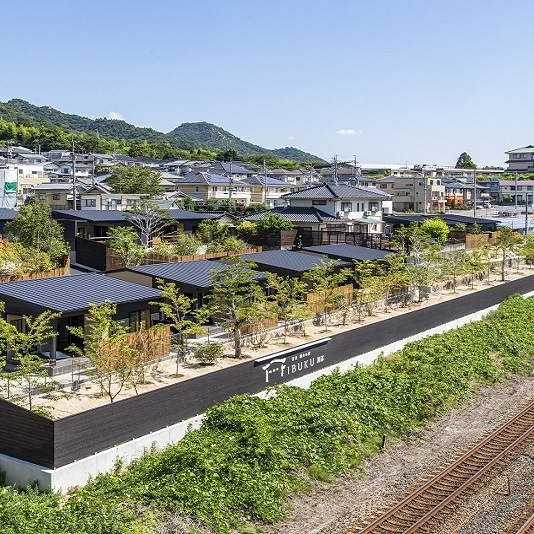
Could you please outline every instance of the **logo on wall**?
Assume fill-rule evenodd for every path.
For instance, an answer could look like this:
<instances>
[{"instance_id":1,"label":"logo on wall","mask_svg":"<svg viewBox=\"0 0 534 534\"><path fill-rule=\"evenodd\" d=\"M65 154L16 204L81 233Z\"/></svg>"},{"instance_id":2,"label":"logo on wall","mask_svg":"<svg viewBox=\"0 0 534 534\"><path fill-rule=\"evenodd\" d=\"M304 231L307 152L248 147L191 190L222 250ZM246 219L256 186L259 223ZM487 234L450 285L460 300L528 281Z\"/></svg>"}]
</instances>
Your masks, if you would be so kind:
<instances>
[{"instance_id":1,"label":"logo on wall","mask_svg":"<svg viewBox=\"0 0 534 534\"><path fill-rule=\"evenodd\" d=\"M327 345L331 338L325 338L294 348L285 350L254 361L254 367L260 367L265 374L265 383L285 381L300 375L305 375L311 372L318 366L322 367L326 357L324 350L325 345Z\"/></svg>"}]
</instances>

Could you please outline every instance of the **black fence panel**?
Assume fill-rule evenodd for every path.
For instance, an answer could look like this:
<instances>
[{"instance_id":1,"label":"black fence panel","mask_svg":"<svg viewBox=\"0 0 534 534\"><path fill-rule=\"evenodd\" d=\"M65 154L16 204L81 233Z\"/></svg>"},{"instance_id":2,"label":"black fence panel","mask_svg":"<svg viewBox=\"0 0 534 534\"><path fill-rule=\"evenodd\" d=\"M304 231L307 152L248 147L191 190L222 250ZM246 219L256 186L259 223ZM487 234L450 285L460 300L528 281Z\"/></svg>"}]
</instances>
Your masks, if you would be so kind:
<instances>
[{"instance_id":1,"label":"black fence panel","mask_svg":"<svg viewBox=\"0 0 534 534\"><path fill-rule=\"evenodd\" d=\"M6 401L0 401L0 452L47 467L58 467L174 424L204 412L211 406L238 394L259 392L270 386L286 382L348 359L499 303L512 294L534 292L534 275L491 288L355 329L329 337L327 331L324 338L307 344L281 351L227 368L55 421L48 420Z\"/></svg>"},{"instance_id":2,"label":"black fence panel","mask_svg":"<svg viewBox=\"0 0 534 534\"><path fill-rule=\"evenodd\" d=\"M0 400L0 453L4 454L49 468L54 468L54 422L48 419L5 400Z\"/></svg>"}]
</instances>

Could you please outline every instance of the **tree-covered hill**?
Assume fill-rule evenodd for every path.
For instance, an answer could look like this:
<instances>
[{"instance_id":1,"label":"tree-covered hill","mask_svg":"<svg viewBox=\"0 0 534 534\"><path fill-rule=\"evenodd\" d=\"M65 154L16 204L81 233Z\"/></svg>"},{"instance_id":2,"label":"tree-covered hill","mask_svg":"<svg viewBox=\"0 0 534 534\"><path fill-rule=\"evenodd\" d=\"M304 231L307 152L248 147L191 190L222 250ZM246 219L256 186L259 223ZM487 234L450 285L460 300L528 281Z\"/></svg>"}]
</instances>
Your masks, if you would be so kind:
<instances>
[{"instance_id":1,"label":"tree-covered hill","mask_svg":"<svg viewBox=\"0 0 534 534\"><path fill-rule=\"evenodd\" d=\"M324 161L320 158L293 148L287 148L271 150L246 142L217 126L206 122L190 123L183 124L167 134L150 128L138 127L121 120L101 118L93 119L72 114L63 113L49 106L36 106L21 99L13 99L4 103L0 102L0 120L30 127L35 126L50 128L57 128L68 132L79 133L114 140L166 145L176 149L191 151L195 149L202 149L214 152L219 152L232 149L242 156L263 155L272 155L278 158L299 162L316 163Z\"/></svg>"}]
</instances>

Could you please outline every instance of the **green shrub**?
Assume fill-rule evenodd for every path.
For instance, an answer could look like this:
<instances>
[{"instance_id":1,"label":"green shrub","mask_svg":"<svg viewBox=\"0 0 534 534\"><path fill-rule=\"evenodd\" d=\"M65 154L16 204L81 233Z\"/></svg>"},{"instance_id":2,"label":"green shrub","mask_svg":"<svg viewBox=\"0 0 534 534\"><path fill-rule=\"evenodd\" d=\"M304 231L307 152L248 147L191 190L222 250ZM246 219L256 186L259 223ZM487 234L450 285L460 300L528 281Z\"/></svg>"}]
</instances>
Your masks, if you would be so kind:
<instances>
[{"instance_id":1,"label":"green shrub","mask_svg":"<svg viewBox=\"0 0 534 534\"><path fill-rule=\"evenodd\" d=\"M216 362L217 358L221 358L224 353L224 346L220 343L207 343L207 344L197 347L194 351L193 357L200 363L204 365L212 365Z\"/></svg>"}]
</instances>

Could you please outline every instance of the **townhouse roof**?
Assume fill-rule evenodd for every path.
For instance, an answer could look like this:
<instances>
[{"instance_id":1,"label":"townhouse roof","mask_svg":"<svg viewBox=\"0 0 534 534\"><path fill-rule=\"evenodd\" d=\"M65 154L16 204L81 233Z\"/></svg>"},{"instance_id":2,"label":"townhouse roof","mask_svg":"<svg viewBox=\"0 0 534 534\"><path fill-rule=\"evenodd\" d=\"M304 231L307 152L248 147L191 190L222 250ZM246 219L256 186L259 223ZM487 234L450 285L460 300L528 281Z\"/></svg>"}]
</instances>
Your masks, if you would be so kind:
<instances>
[{"instance_id":1,"label":"townhouse roof","mask_svg":"<svg viewBox=\"0 0 534 534\"><path fill-rule=\"evenodd\" d=\"M528 145L528 146L510 150L505 152L507 154L529 153L534 153L534 145Z\"/></svg>"},{"instance_id":2,"label":"townhouse roof","mask_svg":"<svg viewBox=\"0 0 534 534\"><path fill-rule=\"evenodd\" d=\"M344 244L334 244L330 245L322 245L305 247L301 250L325 255L333 259L337 259L349 262L353 260L360 261L369 260L373 261L382 259L389 254L391 254L391 251L387 251L354 245Z\"/></svg>"},{"instance_id":3,"label":"townhouse roof","mask_svg":"<svg viewBox=\"0 0 534 534\"><path fill-rule=\"evenodd\" d=\"M292 186L288 182L268 176L248 176L250 177L243 178L238 181L249 184L251 185L270 186L276 187L275 186L287 188Z\"/></svg>"},{"instance_id":4,"label":"townhouse roof","mask_svg":"<svg viewBox=\"0 0 534 534\"><path fill-rule=\"evenodd\" d=\"M321 185L286 194L282 196L288 200L295 199L342 199L355 198L385 200L390 196L371 187L359 187L347 185L321 184Z\"/></svg>"},{"instance_id":5,"label":"townhouse roof","mask_svg":"<svg viewBox=\"0 0 534 534\"><path fill-rule=\"evenodd\" d=\"M274 250L240 255L243 259L254 262L257 266L256 269L269 272L275 272L284 275L301 275L305 272L315 267L334 261L335 260L318 255L307 254L302 252L285 250ZM341 267L346 267L351 264L341 261L336 264Z\"/></svg>"},{"instance_id":6,"label":"townhouse roof","mask_svg":"<svg viewBox=\"0 0 534 534\"><path fill-rule=\"evenodd\" d=\"M118 210L52 210L52 217L55 219L71 219L94 222L113 222L126 220L125 217L126 213Z\"/></svg>"},{"instance_id":7,"label":"townhouse roof","mask_svg":"<svg viewBox=\"0 0 534 534\"><path fill-rule=\"evenodd\" d=\"M110 300L116 304L123 304L151 300L159 298L159 291L153 288L130 282L120 280L96 273L89 273L85 274L0 283L0 300L5 302L12 313L28 313L24 310L31 309L33 314L46 310L66 314L81 313L87 311L91 304L103 304L106 300Z\"/></svg>"},{"instance_id":8,"label":"townhouse roof","mask_svg":"<svg viewBox=\"0 0 534 534\"><path fill-rule=\"evenodd\" d=\"M320 223L339 222L339 219L327 213L312 206L298 207L277 207L267 211L259 212L244 217L244 220L254 221L262 218L265 214L270 213L278 214L285 220L295 223Z\"/></svg>"},{"instance_id":9,"label":"townhouse roof","mask_svg":"<svg viewBox=\"0 0 534 534\"><path fill-rule=\"evenodd\" d=\"M176 262L162 263L158 264L134 266L128 268L128 270L149 276L153 278L160 278L168 282L172 282L198 290L210 290L213 286L211 279L215 273L228 268L228 266L222 262L213 260L194 260L196 261ZM260 273L255 273L255 280L262 280L266 278L264 274Z\"/></svg>"}]
</instances>

